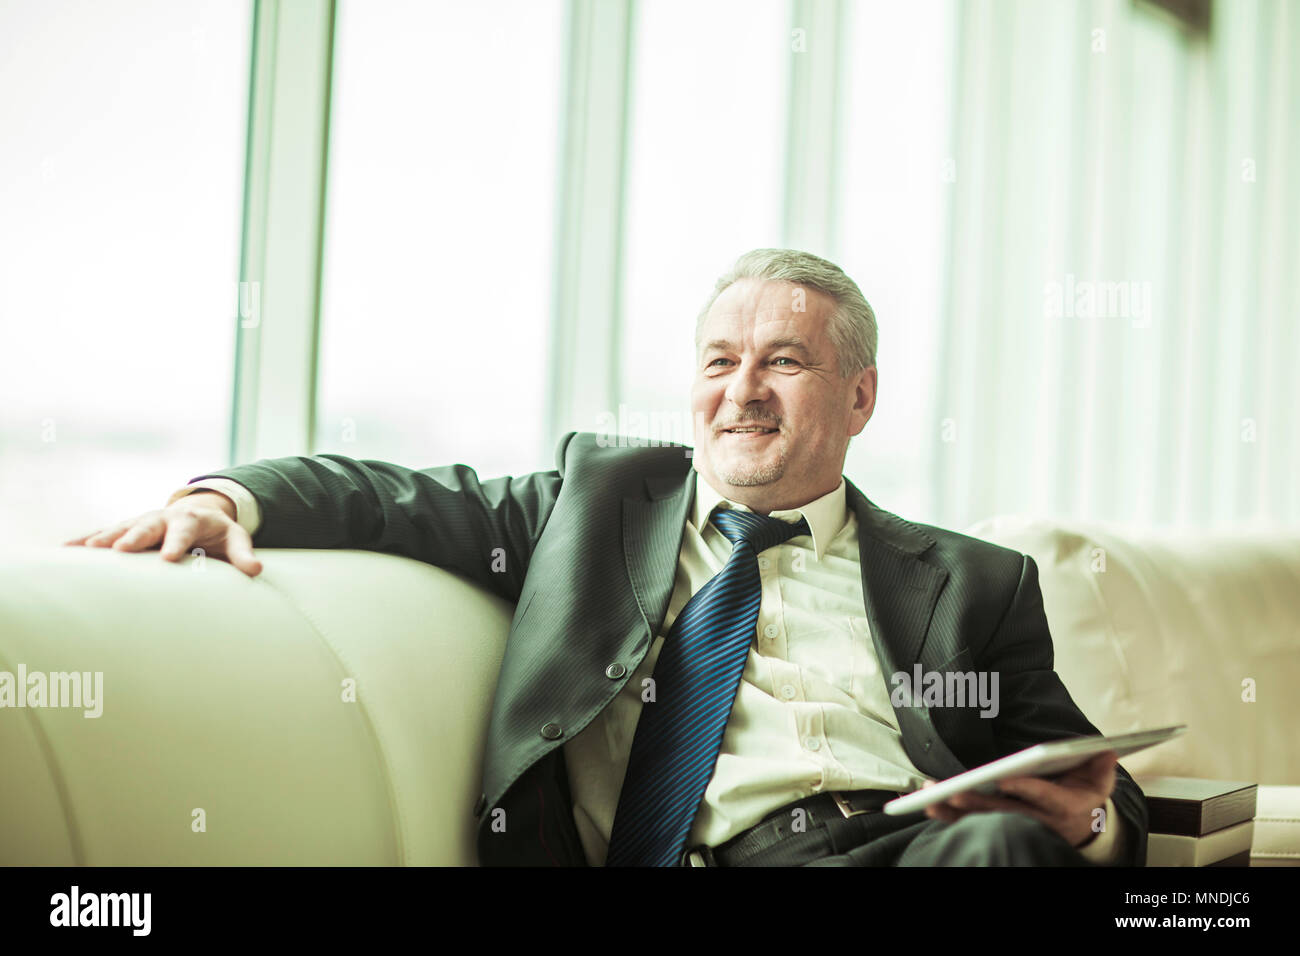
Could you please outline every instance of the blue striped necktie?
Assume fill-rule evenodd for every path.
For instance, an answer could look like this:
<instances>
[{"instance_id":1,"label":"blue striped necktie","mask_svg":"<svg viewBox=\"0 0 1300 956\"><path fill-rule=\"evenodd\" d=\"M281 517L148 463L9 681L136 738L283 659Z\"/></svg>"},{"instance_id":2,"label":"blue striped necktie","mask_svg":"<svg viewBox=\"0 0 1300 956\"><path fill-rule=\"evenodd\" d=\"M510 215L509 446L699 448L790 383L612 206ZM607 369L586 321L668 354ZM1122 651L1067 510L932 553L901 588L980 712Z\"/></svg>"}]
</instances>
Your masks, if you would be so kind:
<instances>
[{"instance_id":1,"label":"blue striped necktie","mask_svg":"<svg viewBox=\"0 0 1300 956\"><path fill-rule=\"evenodd\" d=\"M733 543L732 554L723 569L692 597L676 618L654 668L655 700L642 706L613 825L605 866L672 866L678 863L714 768L756 627L761 601L761 583L756 557L759 552L810 531L804 518L794 524L744 510L717 510L712 517L713 524Z\"/></svg>"}]
</instances>

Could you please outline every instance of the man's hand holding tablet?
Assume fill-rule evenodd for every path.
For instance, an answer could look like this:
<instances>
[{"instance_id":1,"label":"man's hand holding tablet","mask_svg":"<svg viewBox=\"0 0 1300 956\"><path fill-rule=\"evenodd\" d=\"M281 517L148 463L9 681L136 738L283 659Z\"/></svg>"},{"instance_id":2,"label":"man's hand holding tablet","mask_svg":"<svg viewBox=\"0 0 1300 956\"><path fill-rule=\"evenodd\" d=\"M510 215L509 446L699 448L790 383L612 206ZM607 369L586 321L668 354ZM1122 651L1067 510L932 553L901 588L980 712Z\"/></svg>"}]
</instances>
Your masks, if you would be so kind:
<instances>
[{"instance_id":1,"label":"man's hand holding tablet","mask_svg":"<svg viewBox=\"0 0 1300 956\"><path fill-rule=\"evenodd\" d=\"M921 790L887 803L883 809L886 814L904 814L923 809L931 818L952 822L971 812L998 811L1020 812L1040 820L1077 848L1091 842L1099 832L1092 828L1096 809L1104 807L1114 788L1118 757L1163 742L1186 731L1186 724L1108 737L1100 736L1080 737L1036 745L943 781L927 781Z\"/></svg>"},{"instance_id":2,"label":"man's hand holding tablet","mask_svg":"<svg viewBox=\"0 0 1300 956\"><path fill-rule=\"evenodd\" d=\"M1035 776L1009 777L997 783L1001 795L987 795L969 789L924 809L930 818L952 822L971 812L1002 810L1023 813L1041 821L1063 837L1074 847L1079 848L1094 840L1098 833L1092 829L1095 809L1104 807L1114 787L1118 755L1113 751L1107 751L1051 780ZM927 781L924 788L935 786L935 782Z\"/></svg>"}]
</instances>

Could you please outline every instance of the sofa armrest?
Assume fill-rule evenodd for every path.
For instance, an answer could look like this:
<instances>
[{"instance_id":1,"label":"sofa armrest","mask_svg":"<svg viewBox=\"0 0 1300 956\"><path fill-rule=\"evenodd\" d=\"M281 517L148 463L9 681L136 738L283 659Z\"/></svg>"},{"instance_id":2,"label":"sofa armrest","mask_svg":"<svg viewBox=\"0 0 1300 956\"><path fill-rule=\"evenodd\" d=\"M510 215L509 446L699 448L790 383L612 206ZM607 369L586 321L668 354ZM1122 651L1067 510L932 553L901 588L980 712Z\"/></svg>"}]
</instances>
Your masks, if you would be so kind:
<instances>
[{"instance_id":1,"label":"sofa armrest","mask_svg":"<svg viewBox=\"0 0 1300 956\"><path fill-rule=\"evenodd\" d=\"M1258 791L1254 834L1251 851L1251 866L1300 866L1300 786L1259 786Z\"/></svg>"},{"instance_id":2,"label":"sofa armrest","mask_svg":"<svg viewBox=\"0 0 1300 956\"><path fill-rule=\"evenodd\" d=\"M0 706L0 759L15 772L0 775L0 863L102 865L286 865L461 864L475 861L472 805L479 788L481 749L511 613L510 605L448 572L410 559L372 552L260 549L264 572L252 579L222 561L193 556L173 564L150 552L53 547L32 552L0 552L0 674L9 673L11 692L26 674L24 704L37 703L31 675L58 673L43 706ZM60 690L70 705L74 673L81 676L94 706L51 706Z\"/></svg>"}]
</instances>

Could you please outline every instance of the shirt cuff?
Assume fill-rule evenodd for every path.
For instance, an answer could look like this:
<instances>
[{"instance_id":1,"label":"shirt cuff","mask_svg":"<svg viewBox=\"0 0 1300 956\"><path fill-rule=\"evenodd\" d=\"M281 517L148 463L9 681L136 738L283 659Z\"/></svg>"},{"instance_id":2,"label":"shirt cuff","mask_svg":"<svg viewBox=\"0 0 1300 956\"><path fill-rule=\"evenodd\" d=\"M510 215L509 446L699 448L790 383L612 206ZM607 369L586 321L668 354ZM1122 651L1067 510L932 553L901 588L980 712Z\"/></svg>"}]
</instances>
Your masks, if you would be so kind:
<instances>
[{"instance_id":1,"label":"shirt cuff","mask_svg":"<svg viewBox=\"0 0 1300 956\"><path fill-rule=\"evenodd\" d=\"M1108 798L1105 808L1105 826L1087 845L1077 848L1081 855L1090 862L1103 865L1118 863L1121 859L1124 846L1123 834L1124 820L1117 812L1112 800Z\"/></svg>"},{"instance_id":2,"label":"shirt cuff","mask_svg":"<svg viewBox=\"0 0 1300 956\"><path fill-rule=\"evenodd\" d=\"M230 479L218 478L210 478L196 481L176 490L168 500L168 505L189 494L205 489L223 493L234 501L236 508L236 522L253 537L261 524L260 507L255 497L246 487Z\"/></svg>"}]
</instances>

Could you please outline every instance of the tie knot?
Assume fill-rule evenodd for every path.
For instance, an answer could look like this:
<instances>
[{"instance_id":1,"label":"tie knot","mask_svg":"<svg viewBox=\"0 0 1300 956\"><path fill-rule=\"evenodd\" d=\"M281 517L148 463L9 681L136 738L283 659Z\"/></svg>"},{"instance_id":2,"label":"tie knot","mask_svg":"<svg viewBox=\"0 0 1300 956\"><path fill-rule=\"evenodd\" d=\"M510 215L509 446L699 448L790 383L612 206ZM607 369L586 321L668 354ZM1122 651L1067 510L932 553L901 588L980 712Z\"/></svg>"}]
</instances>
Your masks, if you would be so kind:
<instances>
[{"instance_id":1,"label":"tie knot","mask_svg":"<svg viewBox=\"0 0 1300 956\"><path fill-rule=\"evenodd\" d=\"M712 522L735 546L744 541L752 545L755 554L780 544L798 535L810 533L806 519L801 517L798 522L793 523L747 511L732 509L719 509L712 514Z\"/></svg>"}]
</instances>

